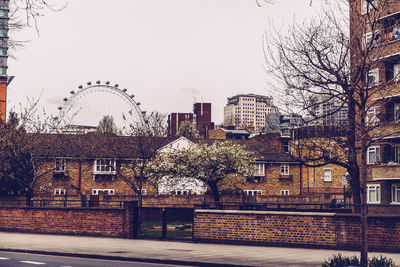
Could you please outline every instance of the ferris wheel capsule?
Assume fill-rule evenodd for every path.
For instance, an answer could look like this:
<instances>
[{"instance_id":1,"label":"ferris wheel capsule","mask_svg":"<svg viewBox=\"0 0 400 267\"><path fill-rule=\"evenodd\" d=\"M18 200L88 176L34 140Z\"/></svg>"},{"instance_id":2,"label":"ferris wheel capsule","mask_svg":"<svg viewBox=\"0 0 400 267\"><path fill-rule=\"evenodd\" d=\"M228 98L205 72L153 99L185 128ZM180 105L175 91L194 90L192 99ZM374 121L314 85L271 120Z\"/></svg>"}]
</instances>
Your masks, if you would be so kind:
<instances>
[{"instance_id":1,"label":"ferris wheel capsule","mask_svg":"<svg viewBox=\"0 0 400 267\"><path fill-rule=\"evenodd\" d=\"M87 85L90 86L91 84L91 82L87 82Z\"/></svg>"},{"instance_id":2,"label":"ferris wheel capsule","mask_svg":"<svg viewBox=\"0 0 400 267\"><path fill-rule=\"evenodd\" d=\"M96 83L99 84L101 83L100 80L97 80Z\"/></svg>"}]
</instances>

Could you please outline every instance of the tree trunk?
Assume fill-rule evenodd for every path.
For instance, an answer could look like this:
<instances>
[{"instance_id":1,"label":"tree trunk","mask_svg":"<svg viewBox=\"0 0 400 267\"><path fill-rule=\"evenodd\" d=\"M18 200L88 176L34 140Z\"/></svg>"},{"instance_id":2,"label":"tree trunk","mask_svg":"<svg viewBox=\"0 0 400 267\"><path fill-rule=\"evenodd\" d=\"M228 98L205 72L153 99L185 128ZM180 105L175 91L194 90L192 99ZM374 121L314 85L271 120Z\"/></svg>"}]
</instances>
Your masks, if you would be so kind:
<instances>
[{"instance_id":1,"label":"tree trunk","mask_svg":"<svg viewBox=\"0 0 400 267\"><path fill-rule=\"evenodd\" d=\"M366 192L367 170L367 163L366 154L367 150L366 133L365 125L362 121L361 130L361 160L360 165L361 195L361 215L360 219L361 227L361 266L368 266L368 247L367 224L367 196Z\"/></svg>"},{"instance_id":2,"label":"tree trunk","mask_svg":"<svg viewBox=\"0 0 400 267\"><path fill-rule=\"evenodd\" d=\"M348 123L346 135L347 139L348 157L349 172L351 179L350 183L351 185L352 194L354 207L356 213L361 213L360 203L361 205L360 188L360 172L357 159L356 138L356 116L355 103L353 99L353 94L347 98L350 100L348 104Z\"/></svg>"},{"instance_id":3,"label":"tree trunk","mask_svg":"<svg viewBox=\"0 0 400 267\"><path fill-rule=\"evenodd\" d=\"M30 189L27 188L25 193L26 201L26 206L33 206L33 191L34 190Z\"/></svg>"},{"instance_id":4,"label":"tree trunk","mask_svg":"<svg viewBox=\"0 0 400 267\"><path fill-rule=\"evenodd\" d=\"M216 182L214 181L209 181L208 184L213 194L214 203L216 208L218 209L222 209L222 206L220 202L218 187Z\"/></svg>"}]
</instances>

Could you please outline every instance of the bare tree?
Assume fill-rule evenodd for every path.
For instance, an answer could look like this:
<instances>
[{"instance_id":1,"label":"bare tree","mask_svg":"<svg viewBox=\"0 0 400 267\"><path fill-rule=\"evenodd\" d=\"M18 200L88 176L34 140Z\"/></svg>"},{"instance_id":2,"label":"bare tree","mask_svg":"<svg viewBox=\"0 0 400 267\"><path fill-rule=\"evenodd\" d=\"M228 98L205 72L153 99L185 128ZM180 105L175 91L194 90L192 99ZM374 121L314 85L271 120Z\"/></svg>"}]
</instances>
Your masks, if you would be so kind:
<instances>
[{"instance_id":1,"label":"bare tree","mask_svg":"<svg viewBox=\"0 0 400 267\"><path fill-rule=\"evenodd\" d=\"M132 149L130 159L127 161L125 157L120 160L126 162L126 167L124 172L118 172L118 176L126 182L138 196L138 205L142 206L143 185L151 182L151 178L155 175L153 165L153 161L157 154L159 149L169 143L171 141L167 137L167 127L164 115L153 111L150 115L145 115L144 123L138 123L130 126L129 135L123 138L119 138L119 142L124 143L126 147L135 148Z\"/></svg>"},{"instance_id":2,"label":"bare tree","mask_svg":"<svg viewBox=\"0 0 400 267\"><path fill-rule=\"evenodd\" d=\"M268 32L264 48L267 68L267 72L274 80L270 85L280 88L288 107L308 117L303 126L308 126L341 112L346 107L345 123L338 129L329 133L314 133L310 136L299 132L295 149L303 162L309 166L321 166L325 164L332 163L345 167L350 175L350 181L354 204L361 205L362 231L362 264L366 263L367 256L366 221L366 212L367 148L372 143L399 132L396 127L386 127L385 122L381 121L383 112L373 112L376 105L383 107L396 92L398 76L388 74L385 78L373 75L373 71L381 66L387 52L385 44L376 45L380 40L384 40L380 18L387 14L387 9L395 0L366 1L364 6L360 8L360 1L352 1L327 1L321 16L300 24L293 22L286 35L276 31ZM338 104L322 112L315 112L316 108L333 102ZM339 152L335 155L329 156L323 151L329 148ZM309 153L304 151L314 151Z\"/></svg>"}]
</instances>

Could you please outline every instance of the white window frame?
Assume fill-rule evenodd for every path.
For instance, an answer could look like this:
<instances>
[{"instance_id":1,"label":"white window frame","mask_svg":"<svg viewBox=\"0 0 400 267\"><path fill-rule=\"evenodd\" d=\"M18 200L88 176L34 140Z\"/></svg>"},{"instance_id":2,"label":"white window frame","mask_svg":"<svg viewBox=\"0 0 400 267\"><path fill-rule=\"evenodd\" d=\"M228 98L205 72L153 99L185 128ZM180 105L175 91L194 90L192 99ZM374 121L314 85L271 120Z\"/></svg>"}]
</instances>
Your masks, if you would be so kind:
<instances>
[{"instance_id":1,"label":"white window frame","mask_svg":"<svg viewBox=\"0 0 400 267\"><path fill-rule=\"evenodd\" d=\"M94 161L93 172L94 174L107 175L115 175L116 173L116 160L112 159L95 159Z\"/></svg>"},{"instance_id":2,"label":"white window frame","mask_svg":"<svg viewBox=\"0 0 400 267\"><path fill-rule=\"evenodd\" d=\"M367 164L378 164L380 161L380 146L371 146L367 148ZM370 156L370 153L373 154L371 153L375 154L375 160L372 160Z\"/></svg>"},{"instance_id":3,"label":"white window frame","mask_svg":"<svg viewBox=\"0 0 400 267\"><path fill-rule=\"evenodd\" d=\"M379 113L379 107L377 106L373 106L368 109L366 119L366 124L369 125L376 125L379 121L378 115Z\"/></svg>"},{"instance_id":4,"label":"white window frame","mask_svg":"<svg viewBox=\"0 0 400 267\"><path fill-rule=\"evenodd\" d=\"M323 181L326 182L331 182L332 180L332 169L328 168L324 168L326 169L323 169Z\"/></svg>"},{"instance_id":5,"label":"white window frame","mask_svg":"<svg viewBox=\"0 0 400 267\"><path fill-rule=\"evenodd\" d=\"M249 196L262 195L262 190L244 190L244 191L248 197Z\"/></svg>"},{"instance_id":6,"label":"white window frame","mask_svg":"<svg viewBox=\"0 0 400 267\"><path fill-rule=\"evenodd\" d=\"M92 189L92 195L99 195L100 190L101 191L104 192L104 195L115 195L115 189Z\"/></svg>"},{"instance_id":7,"label":"white window frame","mask_svg":"<svg viewBox=\"0 0 400 267\"><path fill-rule=\"evenodd\" d=\"M378 85L380 83L379 76L379 68L376 68L369 70L366 76L366 86L368 87L372 87ZM374 80L371 84L369 81L369 77L373 77L374 79Z\"/></svg>"},{"instance_id":8,"label":"white window frame","mask_svg":"<svg viewBox=\"0 0 400 267\"><path fill-rule=\"evenodd\" d=\"M58 188L54 189L54 195L58 196L65 195L66 195L66 191L65 188Z\"/></svg>"},{"instance_id":9,"label":"white window frame","mask_svg":"<svg viewBox=\"0 0 400 267\"><path fill-rule=\"evenodd\" d=\"M64 173L66 170L66 160L63 158L56 158L55 161L55 167L54 171L57 173Z\"/></svg>"},{"instance_id":10,"label":"white window frame","mask_svg":"<svg viewBox=\"0 0 400 267\"><path fill-rule=\"evenodd\" d=\"M361 0L361 13L362 15L366 14L369 10L373 9L373 5L377 8L378 2L377 0L371 0L371 1L373 4L374 5L368 4L370 3L366 0Z\"/></svg>"},{"instance_id":11,"label":"white window frame","mask_svg":"<svg viewBox=\"0 0 400 267\"><path fill-rule=\"evenodd\" d=\"M141 192L142 195L147 195L147 189L142 189Z\"/></svg>"},{"instance_id":12,"label":"white window frame","mask_svg":"<svg viewBox=\"0 0 400 267\"><path fill-rule=\"evenodd\" d=\"M184 196L184 195L186 196L190 194L190 190L175 190L175 194L180 196Z\"/></svg>"},{"instance_id":13,"label":"white window frame","mask_svg":"<svg viewBox=\"0 0 400 267\"><path fill-rule=\"evenodd\" d=\"M381 200L381 195L380 184L367 184L367 203L370 204L380 204ZM374 194L374 196L372 199L371 195Z\"/></svg>"},{"instance_id":14,"label":"white window frame","mask_svg":"<svg viewBox=\"0 0 400 267\"><path fill-rule=\"evenodd\" d=\"M400 204L400 184L398 183L396 184L392 184L391 189L391 204Z\"/></svg>"},{"instance_id":15,"label":"white window frame","mask_svg":"<svg viewBox=\"0 0 400 267\"><path fill-rule=\"evenodd\" d=\"M280 190L280 195L283 196L288 196L289 194L289 190Z\"/></svg>"},{"instance_id":16,"label":"white window frame","mask_svg":"<svg viewBox=\"0 0 400 267\"><path fill-rule=\"evenodd\" d=\"M400 120L400 103L395 103L394 106L394 120Z\"/></svg>"},{"instance_id":17,"label":"white window frame","mask_svg":"<svg viewBox=\"0 0 400 267\"><path fill-rule=\"evenodd\" d=\"M265 163L253 163L254 168L255 172L254 171L254 176L265 176Z\"/></svg>"},{"instance_id":18,"label":"white window frame","mask_svg":"<svg viewBox=\"0 0 400 267\"><path fill-rule=\"evenodd\" d=\"M280 167L280 175L289 175L290 173L289 164L281 164Z\"/></svg>"},{"instance_id":19,"label":"white window frame","mask_svg":"<svg viewBox=\"0 0 400 267\"><path fill-rule=\"evenodd\" d=\"M400 63L396 64L394 64L393 67L393 79L396 80L400 80Z\"/></svg>"}]
</instances>

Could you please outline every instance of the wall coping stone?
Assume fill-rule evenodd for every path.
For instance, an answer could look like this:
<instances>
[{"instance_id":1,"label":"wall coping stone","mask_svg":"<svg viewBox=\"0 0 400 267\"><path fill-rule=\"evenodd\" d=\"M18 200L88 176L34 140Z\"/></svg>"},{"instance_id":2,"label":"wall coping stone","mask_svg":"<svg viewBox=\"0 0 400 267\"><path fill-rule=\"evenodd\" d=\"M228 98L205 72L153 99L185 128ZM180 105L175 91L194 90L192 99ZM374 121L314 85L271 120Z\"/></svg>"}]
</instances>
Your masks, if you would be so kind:
<instances>
[{"instance_id":1,"label":"wall coping stone","mask_svg":"<svg viewBox=\"0 0 400 267\"><path fill-rule=\"evenodd\" d=\"M73 211L80 210L88 211L91 210L95 210L100 211L98 210L107 211L122 211L126 208L106 208L86 207L14 207L0 206L0 209L12 209L39 210L75 210Z\"/></svg>"},{"instance_id":2,"label":"wall coping stone","mask_svg":"<svg viewBox=\"0 0 400 267\"><path fill-rule=\"evenodd\" d=\"M219 214L217 213L228 214L238 214L259 215L283 215L304 216L320 216L333 217L337 215L337 213L331 213L323 212L325 213L319 212L321 213L313 212L297 212L277 211L253 211L233 210L195 210L196 213L212 213Z\"/></svg>"}]
</instances>

